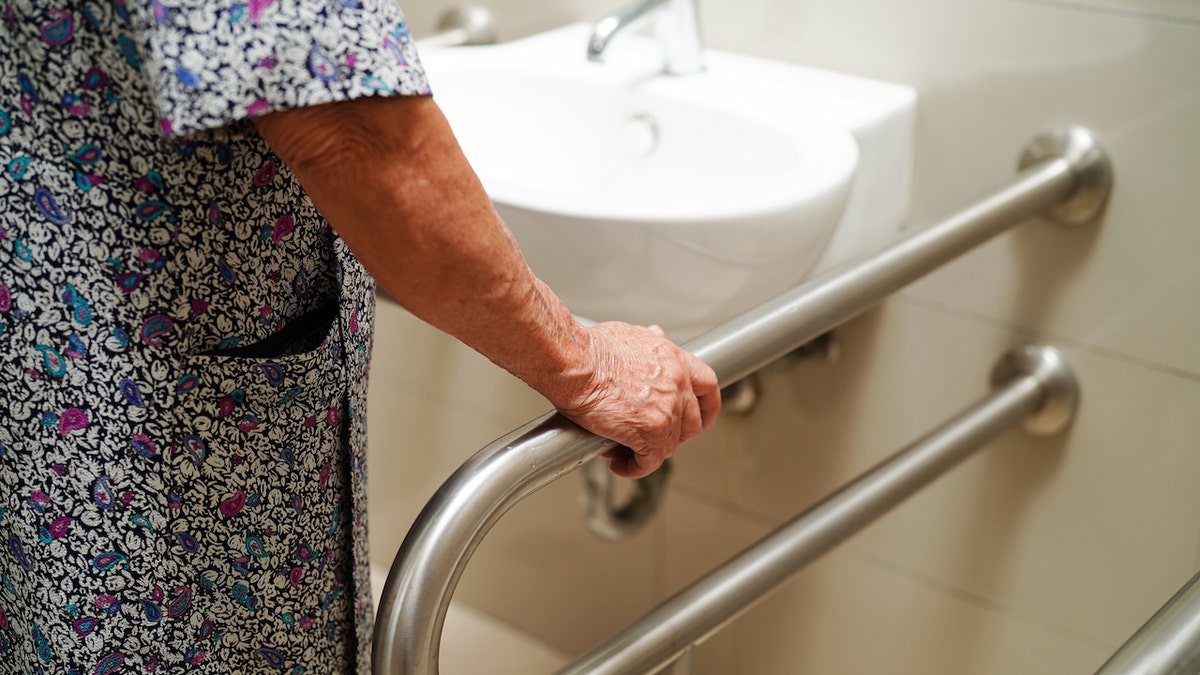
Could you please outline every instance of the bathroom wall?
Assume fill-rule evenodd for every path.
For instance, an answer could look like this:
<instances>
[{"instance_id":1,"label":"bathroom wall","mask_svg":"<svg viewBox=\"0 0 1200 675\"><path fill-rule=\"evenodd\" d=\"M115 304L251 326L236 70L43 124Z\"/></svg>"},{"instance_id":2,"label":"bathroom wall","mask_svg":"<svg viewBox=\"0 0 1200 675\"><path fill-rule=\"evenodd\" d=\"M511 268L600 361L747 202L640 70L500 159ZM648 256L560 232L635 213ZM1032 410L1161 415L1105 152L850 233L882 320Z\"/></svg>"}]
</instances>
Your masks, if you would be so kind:
<instances>
[{"instance_id":1,"label":"bathroom wall","mask_svg":"<svg viewBox=\"0 0 1200 675\"><path fill-rule=\"evenodd\" d=\"M1090 673L1200 567L1200 110L1200 4L1175 0L699 0L710 46L909 84L918 90L917 146L908 227L918 227L1009 178L1021 146L1038 131L1069 122L1093 128L1114 158L1117 187L1102 225L1074 231L1034 221L953 263L837 331L841 357L834 363L808 362L764 373L761 407L748 417L724 416L712 432L680 451L665 511L652 527L625 544L601 543L583 530L577 477L569 476L518 505L482 544L456 597L573 654L601 639L730 555L987 392L988 369L1008 347L1031 341L1058 345L1076 369L1083 388L1081 414L1063 439L1036 440L1014 431L796 577L700 648L696 671L703 674L857 673ZM449 472L484 443L547 409L544 401L482 359L388 304L381 307L371 401L372 543L377 561L388 561L418 509ZM506 38L602 15L620 2L491 0ZM416 34L430 31L445 2L403 2Z\"/></svg>"}]
</instances>

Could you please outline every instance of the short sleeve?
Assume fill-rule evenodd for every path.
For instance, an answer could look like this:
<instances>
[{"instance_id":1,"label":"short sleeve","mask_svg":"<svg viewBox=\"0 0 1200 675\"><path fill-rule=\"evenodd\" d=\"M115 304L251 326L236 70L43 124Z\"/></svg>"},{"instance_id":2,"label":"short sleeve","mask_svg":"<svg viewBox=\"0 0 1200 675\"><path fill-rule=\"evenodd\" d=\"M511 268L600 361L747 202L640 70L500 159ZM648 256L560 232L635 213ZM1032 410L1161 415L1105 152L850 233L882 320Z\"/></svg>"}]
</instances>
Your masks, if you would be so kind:
<instances>
[{"instance_id":1,"label":"short sleeve","mask_svg":"<svg viewBox=\"0 0 1200 675\"><path fill-rule=\"evenodd\" d=\"M161 131L170 136L216 127L269 112L375 95L422 95L430 91L402 10L391 0L139 0L148 4L144 21L148 51L143 66L155 104Z\"/></svg>"}]
</instances>

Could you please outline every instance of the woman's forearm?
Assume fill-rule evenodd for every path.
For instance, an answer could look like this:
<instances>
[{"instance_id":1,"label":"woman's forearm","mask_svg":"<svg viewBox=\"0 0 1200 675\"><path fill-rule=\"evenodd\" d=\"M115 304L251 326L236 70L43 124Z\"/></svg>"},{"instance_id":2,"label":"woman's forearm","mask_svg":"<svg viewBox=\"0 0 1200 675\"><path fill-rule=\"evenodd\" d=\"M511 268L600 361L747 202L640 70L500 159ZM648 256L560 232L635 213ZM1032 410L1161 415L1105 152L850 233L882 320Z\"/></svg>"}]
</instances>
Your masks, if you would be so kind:
<instances>
[{"instance_id":1,"label":"woman's forearm","mask_svg":"<svg viewBox=\"0 0 1200 675\"><path fill-rule=\"evenodd\" d=\"M290 111L258 119L259 130L296 175L316 206L389 295L418 317L464 341L539 390L568 374L582 359L587 335L552 293L529 271L513 238L492 207L439 110L428 97L407 98L375 98Z\"/></svg>"},{"instance_id":2,"label":"woman's forearm","mask_svg":"<svg viewBox=\"0 0 1200 675\"><path fill-rule=\"evenodd\" d=\"M613 470L631 478L649 473L680 444L711 425L721 404L716 379L710 368L665 339L661 331L613 323L584 328L553 293L529 270L510 232L498 216L435 103L428 96L365 99L274 113L256 120L259 131L292 170L316 206L386 292L415 315L463 341L530 385L581 426L621 443L631 451L613 455Z\"/></svg>"}]
</instances>

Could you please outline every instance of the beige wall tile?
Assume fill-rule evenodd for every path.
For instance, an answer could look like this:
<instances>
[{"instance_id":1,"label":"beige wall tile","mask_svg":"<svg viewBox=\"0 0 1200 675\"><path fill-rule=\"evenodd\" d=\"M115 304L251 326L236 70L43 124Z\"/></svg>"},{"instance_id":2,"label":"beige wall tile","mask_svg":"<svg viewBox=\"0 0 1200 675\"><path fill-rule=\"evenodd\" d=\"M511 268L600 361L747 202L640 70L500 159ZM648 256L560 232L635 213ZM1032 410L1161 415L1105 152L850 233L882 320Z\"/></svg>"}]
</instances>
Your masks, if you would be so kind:
<instances>
[{"instance_id":1,"label":"beige wall tile","mask_svg":"<svg viewBox=\"0 0 1200 675\"><path fill-rule=\"evenodd\" d=\"M1082 389L1082 405L1074 427L1061 439L1036 440L1019 431L1006 434L983 453L913 499L852 544L875 555L1115 647L1196 571L1200 528L1193 515L1200 512L1200 493L1194 489L1194 476L1200 476L1200 384L1196 380L1137 366L1069 347L1062 352L1076 370ZM897 329L925 332L936 323L939 333L958 333L947 329L953 323L920 306L902 306L896 313ZM995 341L981 334L975 344ZM941 398L931 391L928 400Z\"/></svg>"},{"instance_id":2,"label":"beige wall tile","mask_svg":"<svg viewBox=\"0 0 1200 675\"><path fill-rule=\"evenodd\" d=\"M448 607L439 653L439 670L450 674L483 673L490 675L529 675L553 672L569 661L565 656L543 645L536 639L513 628L509 625L456 601ZM387 569L372 564L371 576L374 604L378 608L387 576Z\"/></svg>"},{"instance_id":3,"label":"beige wall tile","mask_svg":"<svg viewBox=\"0 0 1200 675\"><path fill-rule=\"evenodd\" d=\"M958 310L1055 334L1169 367L1200 373L1200 304L1193 301L1200 270L1193 262L1200 249L1200 196L1187 177L1200 174L1200 89L1192 65L1200 60L1200 24L1162 21L1107 11L1084 11L1084 3L920 0L902 3L861 0L812 2L705 3L712 45L908 84L918 89L918 118L910 226L931 222L1010 179L1021 147L1040 131L1066 123L1093 128L1115 160L1117 187L1103 225L1091 232L1064 232L1032 222L938 272L916 286L914 292Z\"/></svg>"},{"instance_id":4,"label":"beige wall tile","mask_svg":"<svg viewBox=\"0 0 1200 675\"><path fill-rule=\"evenodd\" d=\"M382 301L378 304L368 404L368 490L372 559L389 565L407 530L433 493L459 466L489 442L549 409L544 399L482 357L410 315L394 303Z\"/></svg>"},{"instance_id":5,"label":"beige wall tile","mask_svg":"<svg viewBox=\"0 0 1200 675\"><path fill-rule=\"evenodd\" d=\"M384 564L390 563L405 534L418 514L440 485L464 462L487 443L515 426L502 424L495 419L456 409L442 402L414 395L409 386L400 386L374 378L371 384L369 405L373 411L368 424L368 494L372 559Z\"/></svg>"},{"instance_id":6,"label":"beige wall tile","mask_svg":"<svg viewBox=\"0 0 1200 675\"><path fill-rule=\"evenodd\" d=\"M554 649L576 656L647 611L653 605L655 545L652 530L648 530L623 543L610 543L599 539L586 530L580 501L580 478L572 474L530 496L503 518L481 544L462 578L458 598L538 638Z\"/></svg>"},{"instance_id":7,"label":"beige wall tile","mask_svg":"<svg viewBox=\"0 0 1200 675\"><path fill-rule=\"evenodd\" d=\"M1200 529L1193 516L1200 511L1200 497L1193 480L1200 472L1200 382L1068 347L1063 352L1075 368L1083 388L1083 408L1069 435L1058 439L1033 439L1018 431L1010 432L854 539L849 547L1099 643L1116 647L1196 570ZM987 391L986 376L997 356L1022 336L910 302L892 301L882 310L840 331L844 361L825 371L809 363L783 376L764 377L763 409L743 422L749 451L728 451L706 446L677 460L679 481L689 488L780 521L790 517L969 405Z\"/></svg>"},{"instance_id":8,"label":"beige wall tile","mask_svg":"<svg viewBox=\"0 0 1200 675\"><path fill-rule=\"evenodd\" d=\"M677 462L679 480L714 496L779 521L796 514L913 439L921 435L988 391L987 378L994 361L1013 341L999 331L985 332L991 343L981 343L974 323L962 320L951 324L934 314L928 331L896 329L898 322L907 315L893 303L870 312L834 332L840 354L838 362L803 361L786 372L765 371L760 374L761 391L760 406L745 420L722 419L717 431L733 437L732 443L714 434L682 449Z\"/></svg>"},{"instance_id":9,"label":"beige wall tile","mask_svg":"<svg viewBox=\"0 0 1200 675\"><path fill-rule=\"evenodd\" d=\"M418 320L396 304L388 301L378 303L376 323L376 342L371 370L372 381L387 381L408 386L413 394L427 400L440 402L485 416L491 416L504 425L506 432L549 410L551 406L544 398L482 356L441 332Z\"/></svg>"},{"instance_id":10,"label":"beige wall tile","mask_svg":"<svg viewBox=\"0 0 1200 675\"><path fill-rule=\"evenodd\" d=\"M823 673L846 675L884 672L896 675L936 673L1054 674L1091 672L1108 656L1105 646L1002 605L921 576L882 560L842 547L800 571L776 591L699 647L696 672L702 675L774 675L778 673ZM758 519L734 515L718 505L676 493L664 515L666 550L663 560L668 590L673 591L701 576L766 533L767 529Z\"/></svg>"},{"instance_id":11,"label":"beige wall tile","mask_svg":"<svg viewBox=\"0 0 1200 675\"><path fill-rule=\"evenodd\" d=\"M661 515L660 535L662 539L662 549L657 561L659 571L658 598L661 602L701 578L766 534L771 529L761 522L729 512L728 506L689 494L685 488L676 488L671 493ZM739 653L739 644L732 630L723 630L700 645L695 656L696 675L719 675L723 673L740 673L745 662Z\"/></svg>"},{"instance_id":12,"label":"beige wall tile","mask_svg":"<svg viewBox=\"0 0 1200 675\"><path fill-rule=\"evenodd\" d=\"M782 673L925 675L933 673L984 675L1056 675L1093 672L1107 656L1102 648L990 604L945 591L843 552L836 552L803 571L731 627L741 656L736 672L740 675L774 675Z\"/></svg>"}]
</instances>

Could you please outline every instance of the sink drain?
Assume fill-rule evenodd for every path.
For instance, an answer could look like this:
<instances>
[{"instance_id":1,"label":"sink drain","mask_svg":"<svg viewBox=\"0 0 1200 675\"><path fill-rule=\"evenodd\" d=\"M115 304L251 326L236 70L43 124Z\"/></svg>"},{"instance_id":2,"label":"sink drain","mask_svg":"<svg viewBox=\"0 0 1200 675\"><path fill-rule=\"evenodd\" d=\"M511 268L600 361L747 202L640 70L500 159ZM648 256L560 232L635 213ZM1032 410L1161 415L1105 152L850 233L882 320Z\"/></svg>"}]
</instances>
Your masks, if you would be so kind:
<instances>
[{"instance_id":1,"label":"sink drain","mask_svg":"<svg viewBox=\"0 0 1200 675\"><path fill-rule=\"evenodd\" d=\"M622 150L632 157L646 157L653 153L659 141L659 130L657 122L648 115L636 115L624 123L619 134L619 143Z\"/></svg>"}]
</instances>

